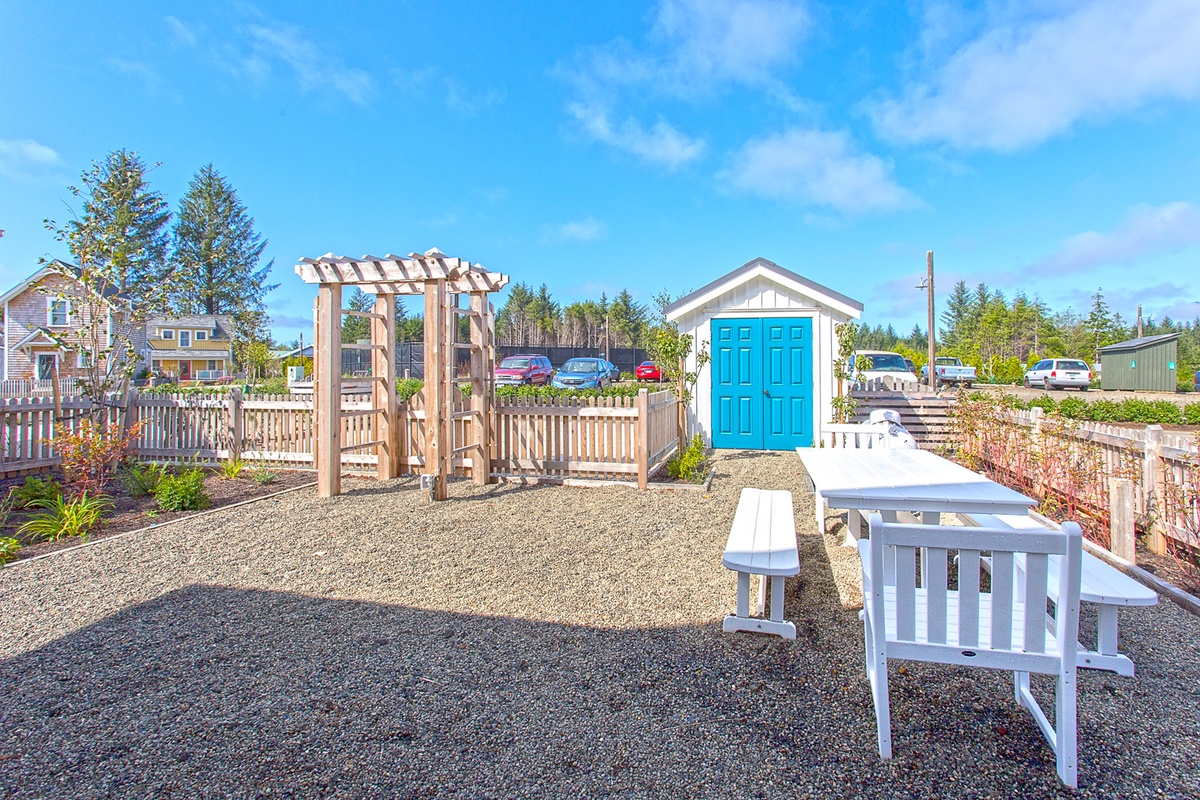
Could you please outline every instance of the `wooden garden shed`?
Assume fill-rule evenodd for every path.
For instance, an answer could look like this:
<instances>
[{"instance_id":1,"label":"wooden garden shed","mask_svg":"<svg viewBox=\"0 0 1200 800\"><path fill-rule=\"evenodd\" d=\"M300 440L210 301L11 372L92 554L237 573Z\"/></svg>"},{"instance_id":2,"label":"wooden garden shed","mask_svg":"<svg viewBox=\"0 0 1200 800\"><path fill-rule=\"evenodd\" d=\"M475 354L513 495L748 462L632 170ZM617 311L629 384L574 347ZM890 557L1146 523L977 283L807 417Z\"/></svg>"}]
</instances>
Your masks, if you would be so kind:
<instances>
[{"instance_id":1,"label":"wooden garden shed","mask_svg":"<svg viewBox=\"0 0 1200 800\"><path fill-rule=\"evenodd\" d=\"M1177 388L1177 343L1179 332L1132 339L1099 348L1101 360L1101 389L1106 390L1129 390L1175 392Z\"/></svg>"},{"instance_id":2,"label":"wooden garden shed","mask_svg":"<svg viewBox=\"0 0 1200 800\"><path fill-rule=\"evenodd\" d=\"M666 317L677 324L681 332L695 336L696 348L707 346L713 360L700 371L688 412L692 426L712 447L760 450L786 450L818 441L823 425L831 421L835 384L832 369L837 347L835 326L861 318L863 304L763 258L757 258L667 306ZM687 368L695 370L695 352Z\"/></svg>"}]
</instances>

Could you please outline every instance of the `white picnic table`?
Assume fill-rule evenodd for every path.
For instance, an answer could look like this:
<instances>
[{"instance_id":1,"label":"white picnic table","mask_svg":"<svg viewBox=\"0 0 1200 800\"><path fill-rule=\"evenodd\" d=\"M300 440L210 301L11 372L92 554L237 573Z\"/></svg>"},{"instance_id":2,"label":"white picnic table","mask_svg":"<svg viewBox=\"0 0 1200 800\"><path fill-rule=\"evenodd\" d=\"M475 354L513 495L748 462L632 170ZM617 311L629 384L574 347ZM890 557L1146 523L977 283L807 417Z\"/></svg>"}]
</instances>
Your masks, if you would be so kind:
<instances>
[{"instance_id":1,"label":"white picnic table","mask_svg":"<svg viewBox=\"0 0 1200 800\"><path fill-rule=\"evenodd\" d=\"M818 529L824 531L824 505L848 510L847 525L852 537L847 544L852 546L861 537L862 511L880 511L886 521L896 521L897 512L920 512L923 521L937 524L941 512L993 514L1025 514L1037 501L928 451L880 449L800 448L796 449L807 471L814 488ZM939 514L931 519L925 519L924 514Z\"/></svg>"}]
</instances>

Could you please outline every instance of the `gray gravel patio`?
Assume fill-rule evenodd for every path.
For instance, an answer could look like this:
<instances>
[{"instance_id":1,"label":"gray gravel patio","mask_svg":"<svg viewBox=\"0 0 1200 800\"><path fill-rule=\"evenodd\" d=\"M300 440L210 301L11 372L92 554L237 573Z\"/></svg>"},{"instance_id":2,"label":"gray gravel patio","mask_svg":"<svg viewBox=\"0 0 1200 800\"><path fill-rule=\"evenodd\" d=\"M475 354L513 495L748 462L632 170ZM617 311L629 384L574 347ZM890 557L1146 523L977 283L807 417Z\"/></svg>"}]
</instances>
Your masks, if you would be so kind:
<instances>
[{"instance_id":1,"label":"gray gravel patio","mask_svg":"<svg viewBox=\"0 0 1200 800\"><path fill-rule=\"evenodd\" d=\"M1168 602L1121 613L1122 648L1138 665L1136 679L1082 670L1079 683L1080 791L1061 789L1052 756L1028 714L1013 704L1010 674L912 664L891 670L895 759L883 763L875 750L875 722L863 666L857 557L835 534L817 533L801 464L794 454L721 452L711 493L451 483L451 501L431 506L410 478L390 482L348 481L342 497L320 501L311 488L0 571L0 796L9 797L1048 797L1198 797L1200 790L1200 621ZM803 573L789 584L785 613L798 627L797 641L720 632L720 619L734 604L735 579L719 562L742 486L793 491Z\"/></svg>"}]
</instances>

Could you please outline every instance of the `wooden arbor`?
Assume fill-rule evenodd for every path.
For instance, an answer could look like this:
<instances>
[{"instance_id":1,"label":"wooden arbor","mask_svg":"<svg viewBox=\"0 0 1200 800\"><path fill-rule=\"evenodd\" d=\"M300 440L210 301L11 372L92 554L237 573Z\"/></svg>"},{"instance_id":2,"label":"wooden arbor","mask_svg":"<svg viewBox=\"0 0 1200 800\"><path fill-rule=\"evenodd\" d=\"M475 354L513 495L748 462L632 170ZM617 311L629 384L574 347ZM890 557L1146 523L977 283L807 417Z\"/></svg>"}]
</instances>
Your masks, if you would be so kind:
<instances>
[{"instance_id":1,"label":"wooden arbor","mask_svg":"<svg viewBox=\"0 0 1200 800\"><path fill-rule=\"evenodd\" d=\"M493 318L486 294L506 286L509 277L443 254L435 248L421 255L350 258L327 254L315 259L301 258L294 270L307 283L318 285L314 325L314 412L316 431L314 455L318 476L318 496L338 496L341 486L341 453L348 449L376 448L379 479L396 477L402 472L395 366L395 296L424 294L425 444L423 453L425 474L433 476L432 498L446 499L446 481L454 454L473 450L472 473L477 484L490 482ZM341 408L341 350L353 348L372 351L372 409L345 413ZM471 385L470 411L461 412L474 418L474 442L456 447L451 439L454 404L456 349L470 349ZM375 436L370 442L342 447L342 417L373 415ZM341 340L342 314L366 317L371 321L371 344L343 344ZM372 312L342 311L342 286L356 286L377 296ZM470 317L470 343L456 343L458 315ZM470 296L469 310L458 307L459 294Z\"/></svg>"}]
</instances>

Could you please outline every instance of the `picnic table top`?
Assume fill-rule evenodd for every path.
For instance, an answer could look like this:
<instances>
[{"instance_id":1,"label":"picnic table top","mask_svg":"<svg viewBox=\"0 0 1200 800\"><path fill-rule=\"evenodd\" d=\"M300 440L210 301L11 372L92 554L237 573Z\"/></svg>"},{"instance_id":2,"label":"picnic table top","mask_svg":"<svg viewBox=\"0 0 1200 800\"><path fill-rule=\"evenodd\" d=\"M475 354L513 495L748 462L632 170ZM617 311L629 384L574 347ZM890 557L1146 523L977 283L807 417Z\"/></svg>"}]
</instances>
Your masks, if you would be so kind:
<instances>
[{"instance_id":1,"label":"picnic table top","mask_svg":"<svg viewBox=\"0 0 1200 800\"><path fill-rule=\"evenodd\" d=\"M830 507L882 511L972 512L998 514L1024 514L1037 501L928 451L902 449L796 448L815 490Z\"/></svg>"}]
</instances>

